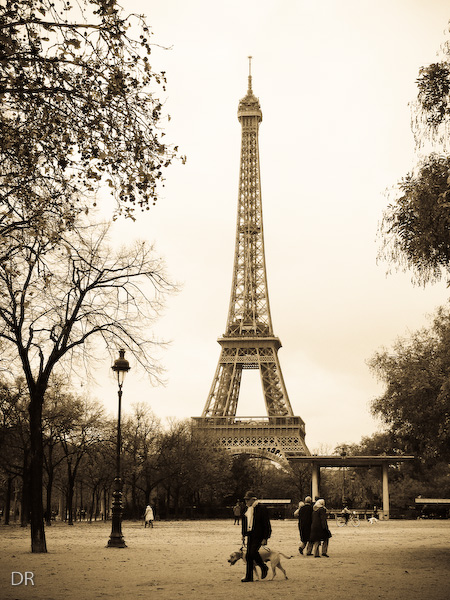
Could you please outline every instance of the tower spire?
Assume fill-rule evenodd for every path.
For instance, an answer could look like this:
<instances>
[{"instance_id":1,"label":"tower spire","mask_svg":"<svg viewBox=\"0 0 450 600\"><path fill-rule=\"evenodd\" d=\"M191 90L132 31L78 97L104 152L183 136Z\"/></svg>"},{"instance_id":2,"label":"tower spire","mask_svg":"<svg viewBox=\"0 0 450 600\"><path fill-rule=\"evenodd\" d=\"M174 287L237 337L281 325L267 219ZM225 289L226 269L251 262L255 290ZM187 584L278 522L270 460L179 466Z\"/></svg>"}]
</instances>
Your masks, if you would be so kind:
<instances>
[{"instance_id":1,"label":"tower spire","mask_svg":"<svg viewBox=\"0 0 450 600\"><path fill-rule=\"evenodd\" d=\"M253 94L252 89L252 83L251 66L252 56L248 56L249 62L249 66L248 85L248 95L252 95Z\"/></svg>"}]
</instances>

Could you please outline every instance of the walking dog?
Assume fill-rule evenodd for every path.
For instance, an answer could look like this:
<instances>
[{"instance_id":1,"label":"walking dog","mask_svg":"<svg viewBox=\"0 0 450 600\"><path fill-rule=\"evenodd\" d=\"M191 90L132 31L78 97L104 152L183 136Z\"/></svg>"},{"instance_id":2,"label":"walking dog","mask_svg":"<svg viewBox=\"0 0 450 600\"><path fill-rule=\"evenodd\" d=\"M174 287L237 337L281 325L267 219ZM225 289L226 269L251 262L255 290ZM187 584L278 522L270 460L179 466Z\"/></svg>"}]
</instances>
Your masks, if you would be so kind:
<instances>
[{"instance_id":1,"label":"walking dog","mask_svg":"<svg viewBox=\"0 0 450 600\"><path fill-rule=\"evenodd\" d=\"M259 553L265 563L269 562L272 570L272 580L275 576L277 567L284 575L285 579L288 579L286 572L281 563L280 557L282 556L287 559L293 558L291 556L287 556L279 551L271 550L269 547L265 546L259 549ZM246 552L246 547L241 547L240 551L233 552L228 560L231 566L235 564L239 559L245 560ZM254 572L257 578L259 578L255 565L254 568Z\"/></svg>"}]
</instances>

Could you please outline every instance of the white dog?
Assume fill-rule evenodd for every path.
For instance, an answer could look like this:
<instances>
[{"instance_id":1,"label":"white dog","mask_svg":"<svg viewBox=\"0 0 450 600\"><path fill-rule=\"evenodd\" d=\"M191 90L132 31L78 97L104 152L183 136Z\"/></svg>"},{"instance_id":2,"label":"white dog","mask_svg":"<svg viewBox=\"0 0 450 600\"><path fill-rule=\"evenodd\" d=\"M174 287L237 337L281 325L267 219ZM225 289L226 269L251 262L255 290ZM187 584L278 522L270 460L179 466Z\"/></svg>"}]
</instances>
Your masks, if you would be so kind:
<instances>
[{"instance_id":1,"label":"white dog","mask_svg":"<svg viewBox=\"0 0 450 600\"><path fill-rule=\"evenodd\" d=\"M287 559L293 558L291 556L287 556L280 552L272 550L266 546L259 548L259 552L264 562L270 562L270 566L272 570L272 580L276 574L276 567L283 572L285 579L288 579L285 569L282 566L280 560L280 555ZM239 551L233 552L228 560L230 566L234 565L237 561L241 559L245 560L246 552L246 548L242 547ZM259 578L257 571L254 565L254 572L257 578Z\"/></svg>"},{"instance_id":2,"label":"white dog","mask_svg":"<svg viewBox=\"0 0 450 600\"><path fill-rule=\"evenodd\" d=\"M374 524L378 522L378 519L377 518L372 516L368 520L369 524L373 525Z\"/></svg>"}]
</instances>

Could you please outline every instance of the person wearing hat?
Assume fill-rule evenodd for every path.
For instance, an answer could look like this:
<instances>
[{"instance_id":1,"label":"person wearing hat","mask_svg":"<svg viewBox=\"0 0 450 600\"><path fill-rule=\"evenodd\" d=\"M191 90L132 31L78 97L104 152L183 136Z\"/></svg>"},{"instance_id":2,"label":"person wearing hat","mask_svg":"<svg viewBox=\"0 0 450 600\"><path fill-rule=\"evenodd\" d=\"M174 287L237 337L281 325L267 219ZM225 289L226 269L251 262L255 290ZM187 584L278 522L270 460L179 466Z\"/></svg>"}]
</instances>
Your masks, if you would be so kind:
<instances>
[{"instance_id":1,"label":"person wearing hat","mask_svg":"<svg viewBox=\"0 0 450 600\"><path fill-rule=\"evenodd\" d=\"M242 536L243 542L246 536L247 538L246 567L246 576L240 581L245 582L249 582L253 581L253 570L254 562L261 568L261 578L263 579L267 576L268 568L262 559L259 553L259 549L262 545L266 545L267 541L271 534L271 526L267 509L264 505L259 503L254 492L249 491L244 495L244 500L247 506L246 511L242 518Z\"/></svg>"}]
</instances>

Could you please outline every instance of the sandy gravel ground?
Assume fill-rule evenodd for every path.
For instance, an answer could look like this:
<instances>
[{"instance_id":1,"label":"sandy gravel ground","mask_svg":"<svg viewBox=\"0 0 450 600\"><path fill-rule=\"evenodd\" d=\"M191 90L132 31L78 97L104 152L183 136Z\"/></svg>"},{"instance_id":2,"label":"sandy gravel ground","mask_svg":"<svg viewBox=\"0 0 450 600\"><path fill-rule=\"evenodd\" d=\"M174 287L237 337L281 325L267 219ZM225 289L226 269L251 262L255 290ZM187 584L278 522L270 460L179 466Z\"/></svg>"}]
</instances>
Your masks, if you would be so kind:
<instances>
[{"instance_id":1,"label":"sandy gravel ground","mask_svg":"<svg viewBox=\"0 0 450 600\"><path fill-rule=\"evenodd\" d=\"M110 523L79 523L72 527L58 523L47 529L48 554L30 554L29 530L14 526L0 527L0 600L76 600L143 599L174 600L181 598L188 600L228 600L244 595L246 600L301 598L329 600L450 600L450 521L398 521L380 522L372 526L364 521L359 528L338 528L332 520L329 525L333 535L329 549L330 558L315 558L298 555L298 533L296 521L272 521L273 531L269 546L295 557L289 560L281 558L289 579L285 580L280 572L275 579L248 583L239 582L244 573L244 563L240 560L234 567L227 564L229 554L240 547L240 529L230 521L156 522L154 529L146 529L139 523L124 522L123 533L128 547L124 549L105 549L110 534ZM32 573L26 585L12 585L12 571ZM15 583L21 579L15 574Z\"/></svg>"}]
</instances>

